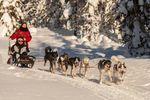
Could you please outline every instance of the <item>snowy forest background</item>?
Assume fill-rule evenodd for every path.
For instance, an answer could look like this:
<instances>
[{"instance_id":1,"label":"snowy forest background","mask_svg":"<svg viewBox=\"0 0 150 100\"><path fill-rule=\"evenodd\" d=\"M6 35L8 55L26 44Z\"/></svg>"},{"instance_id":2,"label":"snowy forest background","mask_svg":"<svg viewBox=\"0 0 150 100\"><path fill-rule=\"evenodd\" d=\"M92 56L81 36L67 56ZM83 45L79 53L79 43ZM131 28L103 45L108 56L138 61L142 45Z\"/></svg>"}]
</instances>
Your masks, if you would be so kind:
<instances>
[{"instance_id":1,"label":"snowy forest background","mask_svg":"<svg viewBox=\"0 0 150 100\"><path fill-rule=\"evenodd\" d=\"M85 39L91 42L98 42L101 36L102 35L106 36L115 42L124 44L124 46L128 47L129 53L133 56L150 55L150 0L0 0L0 36L6 36L12 33L19 25L23 21L27 21L30 26L37 27L47 27L50 29L58 29L62 28L71 32L76 36L81 39Z\"/></svg>"}]
</instances>

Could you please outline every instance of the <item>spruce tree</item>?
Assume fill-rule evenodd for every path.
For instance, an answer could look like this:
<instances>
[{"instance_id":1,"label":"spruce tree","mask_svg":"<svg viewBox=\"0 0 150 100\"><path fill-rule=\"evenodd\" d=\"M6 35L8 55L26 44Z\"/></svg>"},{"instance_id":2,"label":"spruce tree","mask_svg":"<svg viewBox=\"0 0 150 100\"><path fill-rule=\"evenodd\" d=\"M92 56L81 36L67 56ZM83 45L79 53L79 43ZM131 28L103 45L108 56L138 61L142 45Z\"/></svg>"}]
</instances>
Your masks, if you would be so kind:
<instances>
[{"instance_id":1,"label":"spruce tree","mask_svg":"<svg viewBox=\"0 0 150 100\"><path fill-rule=\"evenodd\" d=\"M145 55L150 55L150 18L149 20L150 12L150 1L148 0L122 0L118 2L117 1L118 8L117 6L118 12L116 18L116 20L120 22L120 30L121 30L123 34L122 33L124 43L128 46L129 52L131 55L136 56L141 56L147 54Z\"/></svg>"},{"instance_id":2,"label":"spruce tree","mask_svg":"<svg viewBox=\"0 0 150 100\"><path fill-rule=\"evenodd\" d=\"M2 30L1 35L5 36L3 35L8 35L14 31L20 23L19 23L21 19L22 19L24 18L23 13L20 7L21 7L22 4L21 3L19 0L1 0L0 3L0 23L2 24L1 27L1 32Z\"/></svg>"}]
</instances>

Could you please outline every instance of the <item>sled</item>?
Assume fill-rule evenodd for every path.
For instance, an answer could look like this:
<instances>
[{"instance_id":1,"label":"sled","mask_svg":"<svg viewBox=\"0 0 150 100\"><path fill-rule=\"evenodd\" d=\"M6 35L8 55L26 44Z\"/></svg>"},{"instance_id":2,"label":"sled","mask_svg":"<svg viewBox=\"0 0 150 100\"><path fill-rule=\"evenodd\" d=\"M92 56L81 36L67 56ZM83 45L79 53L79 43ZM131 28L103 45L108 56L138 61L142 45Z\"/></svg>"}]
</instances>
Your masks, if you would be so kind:
<instances>
[{"instance_id":1,"label":"sled","mask_svg":"<svg viewBox=\"0 0 150 100\"><path fill-rule=\"evenodd\" d=\"M18 66L23 67L32 68L34 65L36 58L34 56L28 55L25 57L21 57L21 56L16 60L15 65Z\"/></svg>"}]
</instances>

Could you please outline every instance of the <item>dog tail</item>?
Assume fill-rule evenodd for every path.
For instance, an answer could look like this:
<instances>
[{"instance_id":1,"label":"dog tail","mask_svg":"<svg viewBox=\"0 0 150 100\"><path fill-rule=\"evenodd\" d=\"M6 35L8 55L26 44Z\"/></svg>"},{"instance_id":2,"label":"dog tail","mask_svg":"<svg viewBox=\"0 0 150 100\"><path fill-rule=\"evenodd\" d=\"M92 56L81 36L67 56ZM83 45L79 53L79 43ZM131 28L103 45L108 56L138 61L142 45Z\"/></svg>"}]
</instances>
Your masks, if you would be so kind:
<instances>
[{"instance_id":1,"label":"dog tail","mask_svg":"<svg viewBox=\"0 0 150 100\"><path fill-rule=\"evenodd\" d=\"M83 60L83 62L87 64L88 62L89 64L89 58L88 57L84 57Z\"/></svg>"},{"instance_id":2,"label":"dog tail","mask_svg":"<svg viewBox=\"0 0 150 100\"><path fill-rule=\"evenodd\" d=\"M111 56L111 60L117 62L121 61L120 60L117 56Z\"/></svg>"}]
</instances>

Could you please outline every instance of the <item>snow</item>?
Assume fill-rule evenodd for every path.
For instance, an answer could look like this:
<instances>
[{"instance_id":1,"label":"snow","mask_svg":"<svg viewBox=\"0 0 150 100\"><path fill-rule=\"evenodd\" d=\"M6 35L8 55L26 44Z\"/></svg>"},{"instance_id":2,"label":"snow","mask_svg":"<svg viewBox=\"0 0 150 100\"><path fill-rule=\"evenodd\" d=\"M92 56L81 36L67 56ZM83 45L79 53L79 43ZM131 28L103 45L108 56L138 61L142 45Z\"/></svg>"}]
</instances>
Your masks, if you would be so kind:
<instances>
[{"instance_id":1,"label":"snow","mask_svg":"<svg viewBox=\"0 0 150 100\"><path fill-rule=\"evenodd\" d=\"M1 20L4 20L2 21L8 25L11 24L11 19L7 11L5 11L5 12L1 18Z\"/></svg>"},{"instance_id":2,"label":"snow","mask_svg":"<svg viewBox=\"0 0 150 100\"><path fill-rule=\"evenodd\" d=\"M72 8L70 3L69 1L66 5L65 9L64 10L63 14L66 19L70 18L69 17L72 13Z\"/></svg>"},{"instance_id":3,"label":"snow","mask_svg":"<svg viewBox=\"0 0 150 100\"><path fill-rule=\"evenodd\" d=\"M144 5L144 1L142 0L138 0L139 5Z\"/></svg>"},{"instance_id":4,"label":"snow","mask_svg":"<svg viewBox=\"0 0 150 100\"><path fill-rule=\"evenodd\" d=\"M3 26L0 26L1 33L0 36L3 36L3 38L6 34L8 30L6 26L2 25Z\"/></svg>"},{"instance_id":5,"label":"snow","mask_svg":"<svg viewBox=\"0 0 150 100\"><path fill-rule=\"evenodd\" d=\"M36 35L37 31L37 28L36 28L32 26L30 26L29 30L31 34L32 35Z\"/></svg>"},{"instance_id":6,"label":"snow","mask_svg":"<svg viewBox=\"0 0 150 100\"><path fill-rule=\"evenodd\" d=\"M61 4L64 5L65 5L65 0L60 0Z\"/></svg>"},{"instance_id":7,"label":"snow","mask_svg":"<svg viewBox=\"0 0 150 100\"><path fill-rule=\"evenodd\" d=\"M95 1L91 0L87 0L88 3L92 4L92 6L97 7L97 5L99 2L99 0L93 0Z\"/></svg>"},{"instance_id":8,"label":"snow","mask_svg":"<svg viewBox=\"0 0 150 100\"><path fill-rule=\"evenodd\" d=\"M120 12L121 12L127 15L127 11L123 4L120 4L119 11Z\"/></svg>"},{"instance_id":9,"label":"snow","mask_svg":"<svg viewBox=\"0 0 150 100\"><path fill-rule=\"evenodd\" d=\"M128 10L129 9L133 8L134 4L133 5L133 1L128 1L127 6L128 6Z\"/></svg>"},{"instance_id":10,"label":"snow","mask_svg":"<svg viewBox=\"0 0 150 100\"><path fill-rule=\"evenodd\" d=\"M57 72L54 74L47 72L49 68L49 64L43 67L43 62L36 61L34 67L31 69L24 68L20 68L15 66L7 65L6 62L8 58L7 52L8 48L8 37L0 37L0 81L1 79L0 86L0 100L71 100L128 100L150 100L150 65L150 59L145 57L146 58L132 58L126 54L126 48L118 45L114 51L111 46L117 44L113 43L107 48L100 47L94 48L89 47L91 46L86 46L82 43L79 42L76 38L71 35L66 34L62 34L67 32L61 31L61 35L58 30L53 31L46 28L37 28L32 40L29 44L30 50L32 55L36 56L38 60L38 58L43 59L44 53L44 49L46 46L50 46L53 48L58 50L59 54L62 54L64 51L69 53L70 56L78 56L82 57L86 56L90 58L90 66L95 67L88 70L86 78L83 79L79 77L75 77L73 80L70 76L64 77L61 73ZM110 59L109 57L115 54L122 60L126 63L127 68L127 72L123 83L118 85L111 83L105 79L105 84L98 84L99 75L98 71L96 67L97 62L104 57ZM74 45L73 48L69 46ZM110 43L112 41L107 41Z\"/></svg>"},{"instance_id":11,"label":"snow","mask_svg":"<svg viewBox=\"0 0 150 100\"><path fill-rule=\"evenodd\" d=\"M148 3L150 3L150 1L148 0L145 1Z\"/></svg>"},{"instance_id":12,"label":"snow","mask_svg":"<svg viewBox=\"0 0 150 100\"><path fill-rule=\"evenodd\" d=\"M150 86L150 83L145 83L147 84L141 85L145 87Z\"/></svg>"},{"instance_id":13,"label":"snow","mask_svg":"<svg viewBox=\"0 0 150 100\"><path fill-rule=\"evenodd\" d=\"M5 0L3 3L4 8L8 7L9 5L9 1L7 0Z\"/></svg>"}]
</instances>

